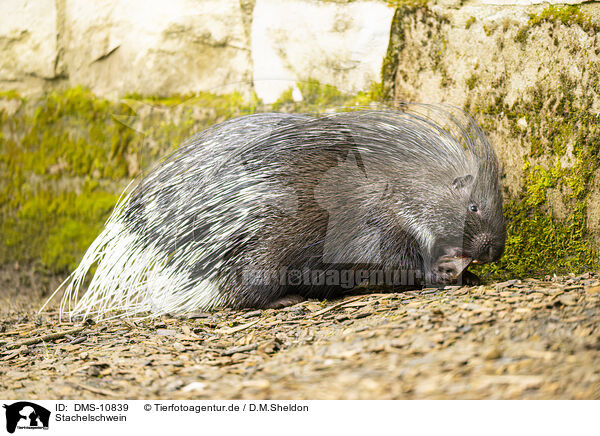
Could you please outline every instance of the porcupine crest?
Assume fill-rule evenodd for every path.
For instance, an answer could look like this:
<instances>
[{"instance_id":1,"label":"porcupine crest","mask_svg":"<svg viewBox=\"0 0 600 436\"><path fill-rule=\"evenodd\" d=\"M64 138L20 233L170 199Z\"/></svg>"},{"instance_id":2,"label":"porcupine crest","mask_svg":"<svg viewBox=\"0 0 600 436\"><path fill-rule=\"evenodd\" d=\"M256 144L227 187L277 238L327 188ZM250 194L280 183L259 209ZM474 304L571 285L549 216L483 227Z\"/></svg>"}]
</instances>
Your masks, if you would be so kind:
<instances>
[{"instance_id":1,"label":"porcupine crest","mask_svg":"<svg viewBox=\"0 0 600 436\"><path fill-rule=\"evenodd\" d=\"M289 291L276 279L281 268L321 268L331 264L392 266L428 270L430 261L444 252L444 248L464 246L463 237L472 239L483 233L497 236L504 231L504 220L495 216L501 205L498 163L494 151L477 124L462 111L448 106L416 105L405 105L402 111L376 110L341 112L318 116L279 114L257 114L231 120L213 127L193 137L127 187L102 232L87 250L79 265L58 290L65 288L60 310L72 316L95 317L180 313L220 306L259 307ZM496 213L484 222L471 222L465 208L455 203L474 194ZM267 271L271 278L257 287L244 282L245 271ZM79 296L89 271L95 265L96 269L83 296ZM331 290L318 291L305 290L305 296L329 296ZM466 184L467 194L459 192Z\"/></svg>"}]
</instances>

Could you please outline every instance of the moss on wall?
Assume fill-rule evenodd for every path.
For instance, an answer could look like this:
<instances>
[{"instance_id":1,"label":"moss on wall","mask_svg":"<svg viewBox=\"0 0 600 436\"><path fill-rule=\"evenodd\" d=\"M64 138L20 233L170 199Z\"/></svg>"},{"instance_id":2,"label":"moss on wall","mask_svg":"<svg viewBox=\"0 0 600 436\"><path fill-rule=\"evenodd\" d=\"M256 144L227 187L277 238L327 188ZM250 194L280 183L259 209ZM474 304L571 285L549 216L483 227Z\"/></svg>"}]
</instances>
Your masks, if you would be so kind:
<instances>
[{"instance_id":1,"label":"moss on wall","mask_svg":"<svg viewBox=\"0 0 600 436\"><path fill-rule=\"evenodd\" d=\"M541 84L510 105L502 102L479 108L475 102L471 110L492 120L501 116L508 122L510 135L529 149L523 160L523 184L517 196L507 198L504 215L508 218L508 237L505 255L497 264L487 266L481 270L499 276L521 276L554 272L580 272L600 267L599 250L588 229L587 222L588 198L594 184L599 183L598 174L600 167L600 116L589 111L593 101L591 92L582 96L575 95L576 85L564 74L559 87L550 89ZM553 210L552 204L561 204L560 211ZM556 196L551 202L550 195Z\"/></svg>"},{"instance_id":2,"label":"moss on wall","mask_svg":"<svg viewBox=\"0 0 600 436\"><path fill-rule=\"evenodd\" d=\"M61 270L71 265L93 238L116 200L115 194L102 188L94 179L118 181L127 175L127 167L123 155L133 137L132 133L122 125L111 120L111 113L126 110L105 100L97 99L79 87L63 93L51 93L38 103L19 99L19 108L9 116L5 109L1 111L2 133L0 141L0 224L3 240L0 246L0 261L4 263L9 261L24 262L39 260L51 270Z\"/></svg>"},{"instance_id":3,"label":"moss on wall","mask_svg":"<svg viewBox=\"0 0 600 436\"><path fill-rule=\"evenodd\" d=\"M537 26L545 22L554 23L552 24L561 23L567 26L571 26L575 25L587 32L598 32L600 29L600 25L592 20L592 18L584 13L578 5L572 5L560 6L550 5L539 13L534 13L530 14L529 26Z\"/></svg>"},{"instance_id":4,"label":"moss on wall","mask_svg":"<svg viewBox=\"0 0 600 436\"><path fill-rule=\"evenodd\" d=\"M531 29L549 23L553 26L560 24L567 26L576 26L590 34L598 33L600 30L600 25L596 22L577 5L563 5L559 6L549 5L540 12L534 12L529 14L529 19L526 25L521 26L515 37L515 41L522 44L526 42ZM556 44L557 46L560 42L557 38Z\"/></svg>"},{"instance_id":5,"label":"moss on wall","mask_svg":"<svg viewBox=\"0 0 600 436\"><path fill-rule=\"evenodd\" d=\"M380 101L382 98L382 88L381 83L372 83L369 90L352 95L343 93L334 86L321 83L314 79L310 79L296 83L302 96L302 101L294 101L293 96L293 89L291 88L284 92L277 101L272 104L270 109L274 111L287 112L306 112L319 113L331 108L337 108L369 105L371 102Z\"/></svg>"},{"instance_id":6,"label":"moss on wall","mask_svg":"<svg viewBox=\"0 0 600 436\"><path fill-rule=\"evenodd\" d=\"M53 273L72 269L100 230L126 183L159 156L174 148L184 139L212 124L234 116L254 112L257 101L245 102L239 94L220 96L205 93L193 96L175 96L165 99L132 95L118 103L97 97L81 87L61 92L52 92L37 101L28 101L13 93L0 94L0 204L0 264L11 262L33 263L41 270Z\"/></svg>"}]
</instances>

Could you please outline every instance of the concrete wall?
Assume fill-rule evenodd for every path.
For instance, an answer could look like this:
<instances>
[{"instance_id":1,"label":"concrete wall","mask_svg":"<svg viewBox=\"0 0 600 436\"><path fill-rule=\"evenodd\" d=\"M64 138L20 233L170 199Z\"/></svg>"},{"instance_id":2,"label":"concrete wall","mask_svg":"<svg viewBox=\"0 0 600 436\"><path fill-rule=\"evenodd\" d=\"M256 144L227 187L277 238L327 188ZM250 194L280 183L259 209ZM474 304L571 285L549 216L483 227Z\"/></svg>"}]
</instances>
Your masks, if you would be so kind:
<instances>
[{"instance_id":1,"label":"concrete wall","mask_svg":"<svg viewBox=\"0 0 600 436\"><path fill-rule=\"evenodd\" d=\"M245 93L255 90L267 103L274 101L286 89L300 81L313 78L351 93L368 88L371 82L380 80L380 67L387 47L393 10L382 1L358 1L346 4L305 0L172 0L167 3L161 0L3 0L0 4L0 90L16 90L24 94L37 94L49 89L82 85L89 88L97 95L115 98L130 93L165 96L203 91L223 93L235 90Z\"/></svg>"}]
</instances>

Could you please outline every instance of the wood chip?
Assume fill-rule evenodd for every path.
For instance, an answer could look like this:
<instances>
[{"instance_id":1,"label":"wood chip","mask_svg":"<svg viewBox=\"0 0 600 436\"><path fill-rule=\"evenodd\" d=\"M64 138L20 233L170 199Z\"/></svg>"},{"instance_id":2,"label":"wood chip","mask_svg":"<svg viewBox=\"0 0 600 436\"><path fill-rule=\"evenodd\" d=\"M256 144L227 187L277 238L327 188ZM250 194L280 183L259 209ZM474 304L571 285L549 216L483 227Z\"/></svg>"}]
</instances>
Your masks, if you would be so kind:
<instances>
[{"instance_id":1,"label":"wood chip","mask_svg":"<svg viewBox=\"0 0 600 436\"><path fill-rule=\"evenodd\" d=\"M25 345L33 345L42 342L48 342L53 341L64 338L65 336L75 334L83 331L86 327L81 327L73 329L67 330L60 332L49 334L42 336L21 341L17 343L7 345L7 349L19 348Z\"/></svg>"}]
</instances>

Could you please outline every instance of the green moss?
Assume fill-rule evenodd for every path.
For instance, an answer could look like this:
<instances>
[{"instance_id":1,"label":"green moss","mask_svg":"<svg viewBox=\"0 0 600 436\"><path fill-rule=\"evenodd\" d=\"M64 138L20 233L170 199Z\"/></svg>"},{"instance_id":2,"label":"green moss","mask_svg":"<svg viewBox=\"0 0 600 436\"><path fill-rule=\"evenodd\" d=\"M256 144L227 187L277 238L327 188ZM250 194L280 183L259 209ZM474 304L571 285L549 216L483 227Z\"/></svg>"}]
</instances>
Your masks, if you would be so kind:
<instances>
[{"instance_id":1,"label":"green moss","mask_svg":"<svg viewBox=\"0 0 600 436\"><path fill-rule=\"evenodd\" d=\"M111 119L113 113L127 112L127 108L95 97L83 88L75 88L62 93L50 93L40 101L27 104L23 100L18 112L9 117L3 112L0 145L0 226L4 237L0 244L0 263L11 261L25 262L40 261L40 265L52 271L62 270L73 264L75 259L96 235L116 200L115 194L105 191L89 181L92 176L117 182L128 175L127 166L123 156L134 136L134 132ZM72 224L76 221L82 224L77 232L72 231ZM0 97L14 99L16 95L5 95Z\"/></svg>"},{"instance_id":2,"label":"green moss","mask_svg":"<svg viewBox=\"0 0 600 436\"><path fill-rule=\"evenodd\" d=\"M277 101L272 104L270 109L274 111L291 112L308 112L317 113L325 111L332 108L337 108L367 105L374 101L380 101L383 97L382 87L381 83L372 83L368 92L360 92L353 95L343 93L333 85L322 84L314 79L309 79L306 81L296 83L302 96L302 100L297 102L293 100L293 89L291 88L285 91Z\"/></svg>"},{"instance_id":3,"label":"green moss","mask_svg":"<svg viewBox=\"0 0 600 436\"><path fill-rule=\"evenodd\" d=\"M526 42L529 35L530 30L545 23L550 23L554 25L558 23L568 26L577 25L592 36L600 32L600 25L582 11L580 6L559 6L549 5L538 14L533 13L529 15L529 20L527 24L521 27L515 36L514 41L522 44ZM559 40L555 40L556 45Z\"/></svg>"},{"instance_id":4,"label":"green moss","mask_svg":"<svg viewBox=\"0 0 600 436\"><path fill-rule=\"evenodd\" d=\"M302 96L302 100L297 102L292 98L293 89L291 88L284 92L280 98L271 106L274 111L297 112L317 112L326 107L337 106L342 106L348 101L348 97L343 95L336 87L330 85L322 84L312 78L304 82L298 82L298 87Z\"/></svg>"},{"instance_id":5,"label":"green moss","mask_svg":"<svg viewBox=\"0 0 600 436\"><path fill-rule=\"evenodd\" d=\"M522 44L524 44L527 40L529 33L530 27L526 25L519 28L514 38L515 42Z\"/></svg>"},{"instance_id":6,"label":"green moss","mask_svg":"<svg viewBox=\"0 0 600 436\"><path fill-rule=\"evenodd\" d=\"M396 80L398 73L398 55L404 48L406 43L405 24L405 20L415 15L418 10L427 11L427 4L410 4L398 3L391 23L390 36L387 51L382 63L381 73L382 81L382 93L387 98L395 98L396 94L395 88Z\"/></svg>"},{"instance_id":7,"label":"green moss","mask_svg":"<svg viewBox=\"0 0 600 436\"><path fill-rule=\"evenodd\" d=\"M472 73L468 79L466 79L465 83L467 87L469 90L473 90L475 87L479 79L477 75L474 73Z\"/></svg>"},{"instance_id":8,"label":"green moss","mask_svg":"<svg viewBox=\"0 0 600 436\"><path fill-rule=\"evenodd\" d=\"M385 98L383 90L383 86L382 82L372 82L368 91L365 92L361 91L354 95L349 103L351 105L365 106L369 105L374 102L382 102Z\"/></svg>"},{"instance_id":9,"label":"green moss","mask_svg":"<svg viewBox=\"0 0 600 436\"><path fill-rule=\"evenodd\" d=\"M123 121L135 127L142 135L142 140L137 141L130 145L130 149L138 158L140 167L144 168L166 153L173 150L181 143L194 134L207 128L213 124L221 122L233 117L240 116L256 112L263 105L254 94L247 98L237 92L229 94L214 94L201 92L193 95L176 95L168 97L144 96L133 94L127 96L125 100L139 112L133 119Z\"/></svg>"},{"instance_id":10,"label":"green moss","mask_svg":"<svg viewBox=\"0 0 600 436\"><path fill-rule=\"evenodd\" d=\"M251 112L255 111L260 102L256 94L252 94L249 98L245 98L240 92L235 92L228 94L214 94L206 92L200 92L195 94L160 96L143 96L137 93L127 94L124 99L134 100L154 105L171 108L178 106L204 106L212 108L215 112L217 116L227 116L237 112Z\"/></svg>"},{"instance_id":11,"label":"green moss","mask_svg":"<svg viewBox=\"0 0 600 436\"><path fill-rule=\"evenodd\" d=\"M465 29L467 29L467 30L475 23L476 19L474 16L472 16L466 21L465 25Z\"/></svg>"},{"instance_id":12,"label":"green moss","mask_svg":"<svg viewBox=\"0 0 600 436\"><path fill-rule=\"evenodd\" d=\"M518 196L508 200L505 206L505 215L508 219L508 235L505 255L498 263L480 268L481 272L496 278L535 275L557 272L580 272L600 267L600 252L593 242L586 223L588 197L594 182L594 175L600 168L600 116L590 111L595 93L587 92L582 96L575 95L576 84L563 73L558 89L548 89L542 84L509 106L500 98L490 105L476 110L487 117L505 117L509 124L510 135L521 142L523 147L529 146L529 152L525 157L523 168L523 184ZM548 196L550 191L557 192L564 207L564 216L557 216L551 208ZM561 160L568 152L573 156L570 167L561 165ZM519 120L525 120L528 125L525 129L518 125ZM600 71L600 65L596 65L595 72ZM554 164L541 164L550 161Z\"/></svg>"},{"instance_id":13,"label":"green moss","mask_svg":"<svg viewBox=\"0 0 600 436\"><path fill-rule=\"evenodd\" d=\"M387 2L390 6L398 8L399 7L405 6L414 7L425 7L429 4L429 0L391 0Z\"/></svg>"},{"instance_id":14,"label":"green moss","mask_svg":"<svg viewBox=\"0 0 600 436\"><path fill-rule=\"evenodd\" d=\"M22 104L16 113L10 116L0 109L0 229L3 237L0 243L0 264L11 262L35 263L42 271L59 272L73 268L85 249L101 230L121 190L137 172L196 132L225 119L255 111L259 102L256 98L245 101L240 94L218 95L203 93L192 96L177 96L162 98L129 95L126 104L98 98L86 89L78 87L62 92L51 92L39 100L27 102L15 93L2 93L0 100L20 99ZM134 112L132 101L151 109L142 118Z\"/></svg>"},{"instance_id":15,"label":"green moss","mask_svg":"<svg viewBox=\"0 0 600 436\"><path fill-rule=\"evenodd\" d=\"M58 193L44 190L26 201L17 215L17 219L5 224L7 233L13 238L6 241L6 247L14 260L16 252L20 254L17 260L24 261L38 258L45 267L53 272L63 271L73 267L85 250L101 230L104 222L117 200L117 196L98 189L87 188L80 194L69 192Z\"/></svg>"},{"instance_id":16,"label":"green moss","mask_svg":"<svg viewBox=\"0 0 600 436\"><path fill-rule=\"evenodd\" d=\"M31 171L35 174L57 179L66 175L73 176L84 176L98 171L100 176L117 180L127 175L127 166L122 156L132 138L132 131L121 124L112 122L110 113L122 113L128 109L119 105L114 105L105 100L95 98L87 91L80 88L73 88L62 94L50 93L41 104L37 106L32 116L26 114L23 118L25 135L21 138L19 150L12 149L18 156L8 156L15 162L19 162L25 171Z\"/></svg>"},{"instance_id":17,"label":"green moss","mask_svg":"<svg viewBox=\"0 0 600 436\"><path fill-rule=\"evenodd\" d=\"M600 26L594 22L590 17L583 13L579 6L558 6L550 5L538 14L531 14L529 22L530 26L535 26L545 22L555 23L558 22L568 26L577 25L587 32L591 32L595 33L600 30Z\"/></svg>"},{"instance_id":18,"label":"green moss","mask_svg":"<svg viewBox=\"0 0 600 436\"><path fill-rule=\"evenodd\" d=\"M9 90L5 91L0 91L0 99L3 100L22 100L21 96L16 91L12 90Z\"/></svg>"}]
</instances>

